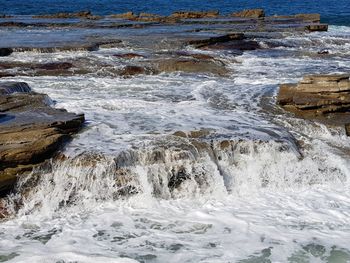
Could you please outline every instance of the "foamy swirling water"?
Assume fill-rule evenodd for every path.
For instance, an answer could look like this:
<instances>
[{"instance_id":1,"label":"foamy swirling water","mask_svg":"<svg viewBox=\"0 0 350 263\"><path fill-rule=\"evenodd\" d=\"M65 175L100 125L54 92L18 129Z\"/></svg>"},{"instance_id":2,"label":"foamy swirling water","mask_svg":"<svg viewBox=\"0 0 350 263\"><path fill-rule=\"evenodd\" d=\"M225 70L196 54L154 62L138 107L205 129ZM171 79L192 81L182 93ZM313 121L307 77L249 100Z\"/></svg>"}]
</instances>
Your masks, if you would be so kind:
<instances>
[{"instance_id":1,"label":"foamy swirling water","mask_svg":"<svg viewBox=\"0 0 350 263\"><path fill-rule=\"evenodd\" d=\"M0 224L0 260L8 262L350 262L350 168L349 157L350 142L342 129L328 128L320 124L297 119L276 107L274 98L279 83L296 82L306 73L350 72L349 55L350 29L346 27L331 27L329 33L317 33L304 36L291 36L285 40L290 47L248 52L238 57L217 53L234 70L230 78L178 73L136 77L128 79L92 76L76 77L23 77L35 90L47 94L56 102L55 107L63 107L70 111L85 113L88 121L87 127L70 143L64 153L73 157L85 151L104 153L95 166L87 167L72 159L54 165L53 173L43 175L34 193L25 202L15 218ZM221 160L215 163L209 155L193 156L177 162L169 146L177 143L171 135L176 130L192 131L202 128L215 130L219 138L244 139L232 153L214 148ZM165 162L161 164L147 163L146 158L130 168L140 192L127 198L117 197L112 172L115 167L113 160L118 154L131 148L140 150L139 156L147 155L147 148L165 145ZM13 56L13 60L50 61L68 56L88 56L92 59L108 61L109 55L117 50L104 50L95 52L40 54L30 52ZM166 183L169 166L184 166L198 176L184 182L180 188L170 194ZM328 57L312 56L314 50L329 49L333 56ZM291 135L303 142L302 157L298 152ZM303 50L298 49L302 42Z\"/></svg>"}]
</instances>

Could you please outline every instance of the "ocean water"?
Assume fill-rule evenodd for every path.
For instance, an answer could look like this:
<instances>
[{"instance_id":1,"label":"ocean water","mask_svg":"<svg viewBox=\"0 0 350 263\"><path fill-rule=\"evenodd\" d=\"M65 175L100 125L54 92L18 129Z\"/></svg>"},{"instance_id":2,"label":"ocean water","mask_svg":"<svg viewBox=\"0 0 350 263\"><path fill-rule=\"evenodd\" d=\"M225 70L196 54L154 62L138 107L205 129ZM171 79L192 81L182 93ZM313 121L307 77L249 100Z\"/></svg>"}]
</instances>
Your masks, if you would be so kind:
<instances>
[{"instance_id":1,"label":"ocean water","mask_svg":"<svg viewBox=\"0 0 350 263\"><path fill-rule=\"evenodd\" d=\"M134 0L130 1L114 0L77 0L73 1L61 0L29 0L25 1L21 0L15 2L10 0L0 0L1 13L17 15L26 15L41 14L63 12L72 12L84 10L90 10L95 14L103 15L131 11L138 13L141 12L147 12L168 15L172 12L180 10L219 10L223 15L231 12L249 8L265 8L267 15L282 14L311 13L320 13L324 22L337 25L350 25L350 2L347 0L320 0L316 1L308 0L295 0L291 1L271 0L238 0L234 1L228 0L209 1L203 0L197 0L193 1L185 0L154 0L146 1Z\"/></svg>"},{"instance_id":2,"label":"ocean water","mask_svg":"<svg viewBox=\"0 0 350 263\"><path fill-rule=\"evenodd\" d=\"M0 223L0 262L148 262L153 263L174 262L238 262L242 263L281 262L302 263L315 262L350 263L350 141L342 128L330 128L318 123L295 118L274 105L279 83L298 82L305 74L330 72L337 73L350 72L350 28L347 24L349 1L318 3L296 1L280 4L274 1L217 1L201 3L201 9L219 9L225 12L251 7L265 7L269 14L280 13L319 12L335 25L330 26L329 31L309 34L290 34L285 38L256 39L262 45L284 42L287 46L246 52L239 56L219 51L205 51L188 48L192 52L208 54L221 59L232 70L228 78L201 74L172 73L124 78L107 76L98 71L90 75L62 77L19 77L7 79L27 82L35 91L49 94L55 107L86 115L86 126L63 151L69 159L52 163L53 172L35 171L42 174L32 191L9 197L9 207L15 208L18 199L23 205L12 219ZM200 2L177 2L172 5L165 1L128 3L115 1L76 1L63 6L61 2L26 1L20 2L0 1L4 13L28 14L89 9L98 14L135 10L168 14L177 9L197 9ZM93 68L100 63L118 68L123 65L123 61L111 56L116 53L138 52L147 54L150 50L130 45L117 48L103 48L95 52L16 53L0 61L40 63L71 60L89 61ZM0 29L1 40L14 45L20 38L26 43L37 39L52 40L74 36L75 30L19 29ZM196 151L189 140L171 135L176 131L191 131L200 129L214 131L209 150ZM190 177L179 187L173 190L169 184L172 173L186 170ZM220 143L224 139L233 141L233 146L222 150ZM20 180L19 188L25 190L31 179L27 177ZM331 56L315 56L319 50L330 50ZM123 187L136 190L133 195L125 196ZM124 180L121 187L117 180L121 175ZM134 63L141 62L144 58L136 58ZM121 29L117 34L129 34ZM161 161L155 162L155 157L160 156ZM301 143L301 152L296 145ZM120 174L114 173L118 167Z\"/></svg>"}]
</instances>

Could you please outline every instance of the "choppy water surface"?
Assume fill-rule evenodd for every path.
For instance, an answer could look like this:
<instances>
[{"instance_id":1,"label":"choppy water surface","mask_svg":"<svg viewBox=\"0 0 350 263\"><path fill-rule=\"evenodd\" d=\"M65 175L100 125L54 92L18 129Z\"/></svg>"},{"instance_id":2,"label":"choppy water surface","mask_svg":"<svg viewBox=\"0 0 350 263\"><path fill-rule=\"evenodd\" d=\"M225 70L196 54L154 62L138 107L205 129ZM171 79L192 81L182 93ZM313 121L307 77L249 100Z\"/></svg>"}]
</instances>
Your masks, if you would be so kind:
<instances>
[{"instance_id":1,"label":"choppy water surface","mask_svg":"<svg viewBox=\"0 0 350 263\"><path fill-rule=\"evenodd\" d=\"M222 58L233 70L229 77L220 77L177 73L129 78L111 78L94 75L79 77L25 77L21 80L28 82L36 91L46 93L55 101L55 107L62 107L74 112L84 112L88 121L86 128L67 147L64 153L72 157L87 151L100 153L94 165L84 165L75 158L54 165L54 172L43 176L36 190L27 199L16 217L0 224L0 261L5 262L291 262L350 262L350 165L348 157L350 142L342 129L331 129L319 124L294 118L276 107L274 98L279 83L298 81L306 73L350 72L350 28L331 26L329 33L315 33L304 36L291 36L285 39L289 47L247 52L237 57L218 52L213 54ZM215 163L210 155L194 153L187 158L176 159L177 150L189 142L171 135L174 131L189 131L207 129L215 132L212 152L221 158ZM117 167L113 159L132 149L138 160L128 168L133 176L130 182L138 193L129 197L119 196L112 171ZM109 62L111 53L129 50L125 49L105 49L95 52L40 54L32 52L14 54L12 59L18 61L53 61L68 57L87 57L92 60ZM180 167L192 172L191 177L179 189L169 190L169 172ZM158 149L165 158L162 163L151 163L148 157L149 149ZM237 140L236 148L223 150L214 143L223 139ZM330 49L332 56L314 56L316 50ZM298 151L292 135L303 144L302 153ZM131 155L124 154L123 162L131 161Z\"/></svg>"},{"instance_id":2,"label":"choppy water surface","mask_svg":"<svg viewBox=\"0 0 350 263\"><path fill-rule=\"evenodd\" d=\"M63 0L58 0L54 1L50 0L18 0L15 5L11 0L0 0L0 5L2 9L1 13L20 15L28 15L48 13L69 12L75 12L83 10L90 10L97 14L102 15L132 11L137 13L142 12L155 13L163 15L168 15L172 12L180 10L218 10L224 14L244 9L259 8L264 8L269 15L280 14L313 13L321 13L324 22L333 24L344 25L350 25L350 2L347 0L318 0L317 2L310 0L295 0L291 1L271 0L261 0L257 1L247 0L238 0L234 1L228 0L209 1L201 0L192 1L186 0L179 0L175 1L169 0L152 0L146 1L134 0L130 1L114 0L77 0L73 1Z\"/></svg>"}]
</instances>

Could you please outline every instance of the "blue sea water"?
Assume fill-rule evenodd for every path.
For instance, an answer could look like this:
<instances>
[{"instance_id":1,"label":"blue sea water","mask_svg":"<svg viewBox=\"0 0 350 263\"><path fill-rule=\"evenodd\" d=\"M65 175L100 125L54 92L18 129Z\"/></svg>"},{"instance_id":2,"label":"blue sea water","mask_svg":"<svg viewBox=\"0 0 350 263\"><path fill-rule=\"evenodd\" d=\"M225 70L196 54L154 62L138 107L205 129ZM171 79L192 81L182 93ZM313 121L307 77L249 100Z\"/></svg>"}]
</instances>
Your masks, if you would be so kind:
<instances>
[{"instance_id":1,"label":"blue sea water","mask_svg":"<svg viewBox=\"0 0 350 263\"><path fill-rule=\"evenodd\" d=\"M288 1L278 0L209 0L151 0L146 1L142 0L72 0L20 0L16 1L10 0L0 0L0 13L16 15L27 15L62 12L73 12L83 10L91 10L94 14L103 15L128 11L139 12L150 12L163 15L167 15L174 11L181 10L218 10L224 14L243 9L252 8L264 8L268 15L281 14L310 13L320 13L322 17L323 22L335 25L350 25L350 0L292 0Z\"/></svg>"}]
</instances>

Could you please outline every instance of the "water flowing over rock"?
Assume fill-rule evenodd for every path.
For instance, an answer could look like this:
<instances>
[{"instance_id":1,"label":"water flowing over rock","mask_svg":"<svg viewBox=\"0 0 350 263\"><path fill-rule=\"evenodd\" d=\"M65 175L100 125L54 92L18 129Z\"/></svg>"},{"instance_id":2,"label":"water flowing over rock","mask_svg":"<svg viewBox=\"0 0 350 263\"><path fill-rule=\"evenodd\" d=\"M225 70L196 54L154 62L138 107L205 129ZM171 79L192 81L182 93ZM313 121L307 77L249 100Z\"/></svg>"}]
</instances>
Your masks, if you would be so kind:
<instances>
[{"instance_id":1,"label":"water flowing over rock","mask_svg":"<svg viewBox=\"0 0 350 263\"><path fill-rule=\"evenodd\" d=\"M1 82L0 85L0 181L0 192L12 189L17 179L17 175L22 175L30 171L39 164L46 160L61 147L64 142L71 138L71 134L76 133L81 127L84 120L84 116L66 112L65 110L51 108L49 105L49 99L46 95L33 92L26 83L12 82Z\"/></svg>"}]
</instances>

